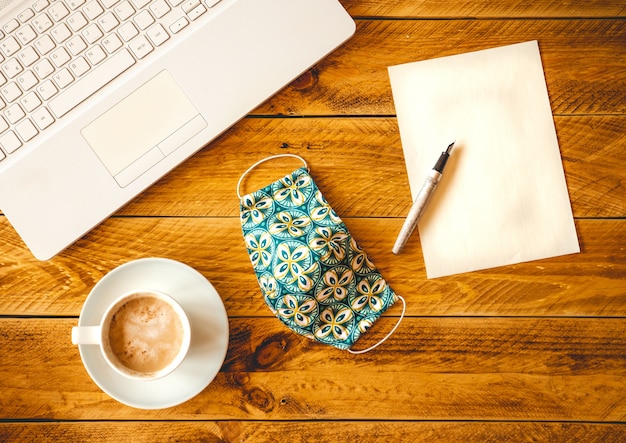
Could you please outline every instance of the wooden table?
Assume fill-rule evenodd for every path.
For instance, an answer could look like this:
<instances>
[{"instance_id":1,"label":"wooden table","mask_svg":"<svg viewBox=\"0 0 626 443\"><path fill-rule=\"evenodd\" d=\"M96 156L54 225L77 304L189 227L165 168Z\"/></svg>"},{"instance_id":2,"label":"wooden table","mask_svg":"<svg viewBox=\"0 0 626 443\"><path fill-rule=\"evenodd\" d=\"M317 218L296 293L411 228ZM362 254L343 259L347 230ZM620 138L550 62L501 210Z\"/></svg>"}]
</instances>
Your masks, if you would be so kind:
<instances>
[{"instance_id":1,"label":"wooden table","mask_svg":"<svg viewBox=\"0 0 626 443\"><path fill-rule=\"evenodd\" d=\"M62 254L47 262L35 261L6 220L0 219L0 441L255 441L453 442L464 441L626 441L626 6L623 0L593 0L573 2L496 0L488 1L342 0L358 25L354 38ZM419 237L414 235L403 254L394 257L390 249L411 203L387 69L391 65L533 40L539 43L582 253L431 280L426 279ZM252 162L276 152L304 155L320 188L395 290L407 298L408 314L395 335L377 350L357 357L298 336L285 329L265 307L242 241L235 188L239 176ZM108 397L90 379L69 334L94 283L115 267L140 257L166 257L190 264L210 280L222 297L229 316L230 342L225 362L215 380L196 397L174 408L153 411L129 408ZM399 308L392 308L363 340L363 345L378 339L397 321ZM296 165L287 160L265 171L268 176Z\"/></svg>"}]
</instances>

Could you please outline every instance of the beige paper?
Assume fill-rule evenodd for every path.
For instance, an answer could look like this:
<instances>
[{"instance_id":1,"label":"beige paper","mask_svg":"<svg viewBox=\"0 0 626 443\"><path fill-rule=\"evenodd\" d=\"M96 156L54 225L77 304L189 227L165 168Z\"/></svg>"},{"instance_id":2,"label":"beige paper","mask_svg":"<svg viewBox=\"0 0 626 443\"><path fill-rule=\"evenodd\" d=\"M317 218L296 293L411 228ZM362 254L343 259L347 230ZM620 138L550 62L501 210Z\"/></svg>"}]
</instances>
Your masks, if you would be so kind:
<instances>
[{"instance_id":1,"label":"beige paper","mask_svg":"<svg viewBox=\"0 0 626 443\"><path fill-rule=\"evenodd\" d=\"M428 278L431 278L579 252L578 242L537 42L530 42L390 67L389 72L411 191L413 199L440 154L452 141L456 141L442 179L418 226Z\"/></svg>"}]
</instances>

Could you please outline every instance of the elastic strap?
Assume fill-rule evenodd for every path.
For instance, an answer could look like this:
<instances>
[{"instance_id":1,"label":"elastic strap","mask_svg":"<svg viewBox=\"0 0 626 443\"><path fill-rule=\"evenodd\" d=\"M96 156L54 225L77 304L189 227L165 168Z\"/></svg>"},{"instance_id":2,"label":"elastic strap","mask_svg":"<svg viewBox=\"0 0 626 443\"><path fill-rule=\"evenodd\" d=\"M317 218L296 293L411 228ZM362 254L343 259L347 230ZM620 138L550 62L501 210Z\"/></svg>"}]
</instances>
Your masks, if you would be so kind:
<instances>
[{"instance_id":1,"label":"elastic strap","mask_svg":"<svg viewBox=\"0 0 626 443\"><path fill-rule=\"evenodd\" d=\"M406 308L406 303L403 297L398 295L398 298L403 302L403 307L401 315L398 321L390 332L382 339L378 342L368 348L363 350L355 351L348 349L348 352L355 354L360 354L368 352L374 349L380 345L388 339L396 330L405 316Z\"/></svg>"},{"instance_id":2,"label":"elastic strap","mask_svg":"<svg viewBox=\"0 0 626 443\"><path fill-rule=\"evenodd\" d=\"M241 176L237 184L237 195L241 201L242 197L240 192L240 188L243 180L248 173L249 173L255 168L261 164L270 160L283 157L293 157L298 159L302 161L305 167L308 171L308 166L305 160L301 157L295 154L279 154L267 157L258 161L248 168Z\"/></svg>"}]
</instances>

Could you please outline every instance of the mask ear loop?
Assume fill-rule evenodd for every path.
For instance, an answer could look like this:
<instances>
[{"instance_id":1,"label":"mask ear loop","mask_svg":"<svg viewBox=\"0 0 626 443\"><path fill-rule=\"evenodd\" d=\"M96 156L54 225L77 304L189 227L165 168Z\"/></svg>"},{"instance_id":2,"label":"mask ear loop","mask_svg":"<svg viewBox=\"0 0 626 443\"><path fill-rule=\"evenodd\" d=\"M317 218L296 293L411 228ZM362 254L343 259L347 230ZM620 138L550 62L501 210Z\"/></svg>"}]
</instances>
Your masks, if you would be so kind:
<instances>
[{"instance_id":1,"label":"mask ear loop","mask_svg":"<svg viewBox=\"0 0 626 443\"><path fill-rule=\"evenodd\" d=\"M352 349L347 349L349 353L356 354L362 354L370 351L374 349L380 345L388 339L396 330L405 316L406 308L406 303L403 297L398 295L398 298L402 301L403 305L402 312L400 318L391 331L382 339L378 342L368 348L362 350L356 351L350 350Z\"/></svg>"},{"instance_id":2,"label":"mask ear loop","mask_svg":"<svg viewBox=\"0 0 626 443\"><path fill-rule=\"evenodd\" d=\"M308 166L305 160L301 157L295 154L276 154L278 155L273 155L260 160L255 163L246 170L241 176L238 181L237 186L237 195L240 201L243 198L240 192L240 188L244 178L255 168L261 164L270 160L283 157L293 157L298 159L302 161L307 171L309 170Z\"/></svg>"}]
</instances>

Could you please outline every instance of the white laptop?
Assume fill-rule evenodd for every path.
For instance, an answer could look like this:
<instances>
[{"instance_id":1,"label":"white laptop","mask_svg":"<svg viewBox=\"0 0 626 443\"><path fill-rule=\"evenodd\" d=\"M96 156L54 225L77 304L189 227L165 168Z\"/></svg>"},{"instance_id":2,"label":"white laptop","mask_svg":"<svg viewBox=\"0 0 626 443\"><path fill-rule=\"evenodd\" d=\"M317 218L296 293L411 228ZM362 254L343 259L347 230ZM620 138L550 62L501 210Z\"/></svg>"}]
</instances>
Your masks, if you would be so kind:
<instances>
[{"instance_id":1,"label":"white laptop","mask_svg":"<svg viewBox=\"0 0 626 443\"><path fill-rule=\"evenodd\" d=\"M42 261L51 258L217 136L349 38L355 31L355 23L336 0L15 0L0 13L0 208L34 255Z\"/></svg>"}]
</instances>

